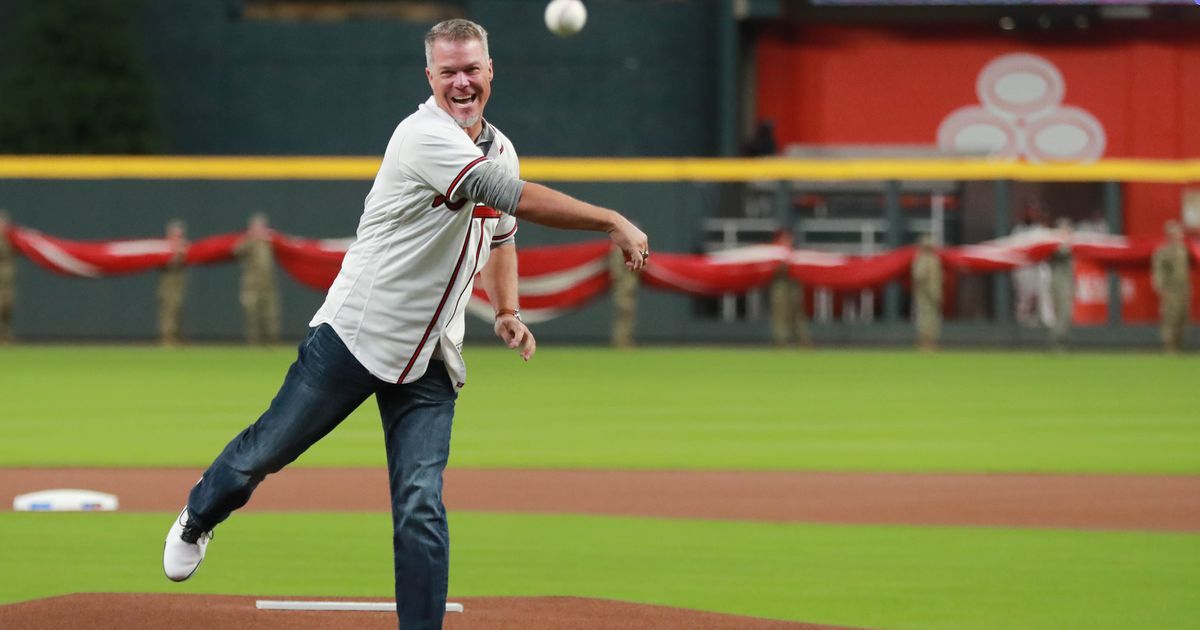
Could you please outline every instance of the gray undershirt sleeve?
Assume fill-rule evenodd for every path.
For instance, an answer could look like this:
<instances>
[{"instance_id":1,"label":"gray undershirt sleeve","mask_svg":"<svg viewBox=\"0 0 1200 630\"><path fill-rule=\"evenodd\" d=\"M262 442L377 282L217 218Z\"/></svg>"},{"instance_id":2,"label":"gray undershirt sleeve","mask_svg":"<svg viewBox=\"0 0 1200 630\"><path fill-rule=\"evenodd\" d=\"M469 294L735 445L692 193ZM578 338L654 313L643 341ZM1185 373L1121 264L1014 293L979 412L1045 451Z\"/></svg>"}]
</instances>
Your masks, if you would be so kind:
<instances>
[{"instance_id":1,"label":"gray undershirt sleeve","mask_svg":"<svg viewBox=\"0 0 1200 630\"><path fill-rule=\"evenodd\" d=\"M511 215L515 213L525 182L510 175L506 169L499 164L490 160L482 163L468 173L459 189L465 197L485 204L500 211Z\"/></svg>"}]
</instances>

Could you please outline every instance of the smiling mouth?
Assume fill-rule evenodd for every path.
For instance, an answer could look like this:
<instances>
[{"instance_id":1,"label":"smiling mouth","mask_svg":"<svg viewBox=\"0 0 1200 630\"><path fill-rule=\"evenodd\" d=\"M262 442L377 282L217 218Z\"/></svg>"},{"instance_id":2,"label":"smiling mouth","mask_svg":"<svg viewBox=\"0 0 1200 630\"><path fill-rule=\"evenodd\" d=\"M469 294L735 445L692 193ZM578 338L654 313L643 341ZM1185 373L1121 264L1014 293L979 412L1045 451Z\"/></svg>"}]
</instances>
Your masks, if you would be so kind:
<instances>
[{"instance_id":1,"label":"smiling mouth","mask_svg":"<svg viewBox=\"0 0 1200 630\"><path fill-rule=\"evenodd\" d=\"M469 105L477 100L475 95L471 95L469 96L455 97L451 97L451 101L456 105L463 106Z\"/></svg>"}]
</instances>

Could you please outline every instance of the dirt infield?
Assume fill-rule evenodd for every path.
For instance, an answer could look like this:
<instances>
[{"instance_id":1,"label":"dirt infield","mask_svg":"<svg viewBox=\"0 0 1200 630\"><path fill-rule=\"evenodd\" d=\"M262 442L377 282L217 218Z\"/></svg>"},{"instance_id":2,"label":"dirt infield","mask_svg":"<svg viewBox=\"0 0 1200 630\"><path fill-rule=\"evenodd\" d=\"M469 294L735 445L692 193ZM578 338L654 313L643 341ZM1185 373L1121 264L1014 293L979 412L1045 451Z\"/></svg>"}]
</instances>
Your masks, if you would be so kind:
<instances>
[{"instance_id":1,"label":"dirt infield","mask_svg":"<svg viewBox=\"0 0 1200 630\"><path fill-rule=\"evenodd\" d=\"M1016 475L759 472L568 471L474 470L448 470L445 492L448 509L534 513L567 513L794 522L1034 527L1116 530L1200 531L1200 476ZM51 488L84 488L117 494L123 511L177 511L202 471L195 469L0 469L0 510L10 510L15 494ZM385 511L390 503L384 469L334 469L290 468L265 480L245 510L276 511Z\"/></svg>"},{"instance_id":2,"label":"dirt infield","mask_svg":"<svg viewBox=\"0 0 1200 630\"><path fill-rule=\"evenodd\" d=\"M454 470L446 474L446 502L451 510L558 513L802 522L1200 531L1200 477L822 473ZM141 628L348 629L395 628L392 613L258 611L252 597L142 594L77 594L0 606L0 628L52 630L81 627L137 630ZM657 606L568 597L543 598L462 598L467 612L447 615L447 630L605 630L705 628L719 630L814 629L826 626L722 615ZM202 471L195 469L0 469L0 509L9 510L16 494L51 488L82 488L118 494L122 511L176 511ZM389 498L384 470L291 468L265 481L245 510L349 511L387 509Z\"/></svg>"},{"instance_id":3,"label":"dirt infield","mask_svg":"<svg viewBox=\"0 0 1200 630\"><path fill-rule=\"evenodd\" d=\"M0 606L0 628L15 630L121 629L160 628L175 630L202 630L225 629L254 630L349 630L396 629L395 613L262 611L255 609L255 597L146 594L76 594ZM447 613L445 630L630 630L634 629L677 630L701 628L715 630L833 630L834 627L693 611L675 608L571 597L526 598L522 597L455 598L464 605L464 613Z\"/></svg>"}]
</instances>

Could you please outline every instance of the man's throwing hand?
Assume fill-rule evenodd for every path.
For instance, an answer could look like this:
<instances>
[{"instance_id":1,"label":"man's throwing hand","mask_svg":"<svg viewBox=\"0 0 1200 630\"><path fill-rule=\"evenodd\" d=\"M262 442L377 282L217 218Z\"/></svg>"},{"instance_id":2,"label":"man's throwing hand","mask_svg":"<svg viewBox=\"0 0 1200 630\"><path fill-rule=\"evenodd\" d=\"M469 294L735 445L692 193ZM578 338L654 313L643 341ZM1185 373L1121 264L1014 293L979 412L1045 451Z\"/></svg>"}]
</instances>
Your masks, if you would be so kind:
<instances>
[{"instance_id":1,"label":"man's throwing hand","mask_svg":"<svg viewBox=\"0 0 1200 630\"><path fill-rule=\"evenodd\" d=\"M504 314L497 317L494 324L494 332L506 343L509 348L518 349L523 361L530 361L536 350L536 341L531 331L513 314Z\"/></svg>"},{"instance_id":2,"label":"man's throwing hand","mask_svg":"<svg viewBox=\"0 0 1200 630\"><path fill-rule=\"evenodd\" d=\"M611 239L623 251L626 267L631 271L637 271L643 268L647 263L649 255L648 236L622 216L618 220L616 225L608 232Z\"/></svg>"}]
</instances>

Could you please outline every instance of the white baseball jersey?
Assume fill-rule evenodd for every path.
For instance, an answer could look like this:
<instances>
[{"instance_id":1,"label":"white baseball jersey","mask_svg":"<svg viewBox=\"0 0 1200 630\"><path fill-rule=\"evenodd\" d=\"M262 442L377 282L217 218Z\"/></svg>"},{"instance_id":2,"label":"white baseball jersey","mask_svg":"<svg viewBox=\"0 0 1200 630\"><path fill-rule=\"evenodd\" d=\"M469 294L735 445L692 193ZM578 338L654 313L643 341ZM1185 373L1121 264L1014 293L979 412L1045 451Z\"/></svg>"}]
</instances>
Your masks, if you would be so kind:
<instances>
[{"instance_id":1,"label":"white baseball jersey","mask_svg":"<svg viewBox=\"0 0 1200 630\"><path fill-rule=\"evenodd\" d=\"M431 98L398 125L389 142L373 187L366 199L356 236L324 301L309 325L329 323L359 362L373 375L388 382L409 383L423 376L432 358L442 359L457 390L466 383L466 367L461 352L465 327L464 316L475 276L487 262L492 243L511 239L517 228L514 217L460 196L460 183L482 161L491 160L503 165L514 178L519 176L519 160L509 140L487 123L479 141L487 150L487 155Z\"/></svg>"}]
</instances>

